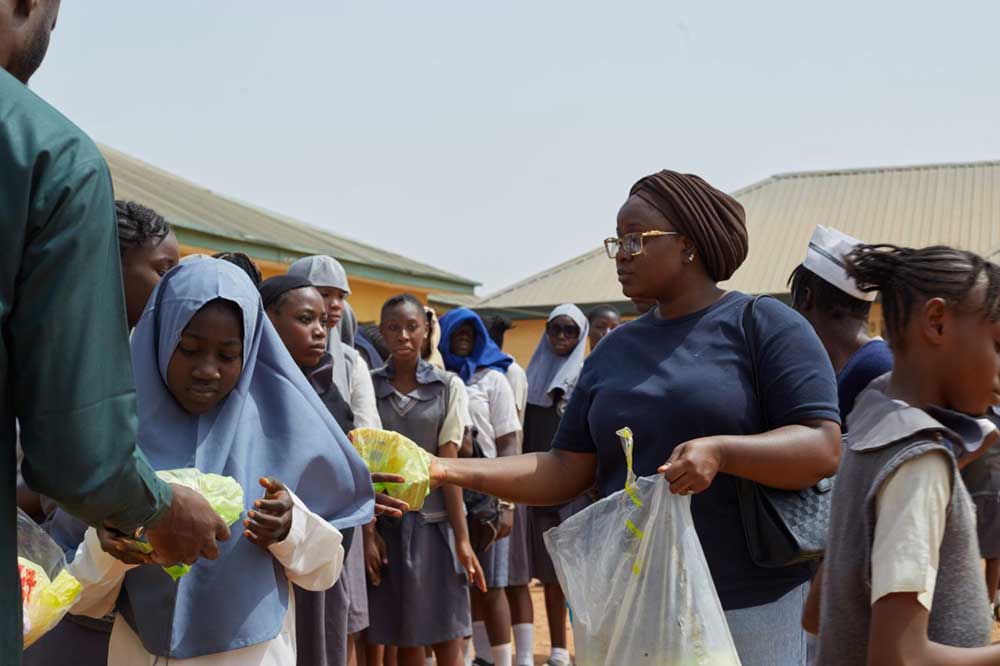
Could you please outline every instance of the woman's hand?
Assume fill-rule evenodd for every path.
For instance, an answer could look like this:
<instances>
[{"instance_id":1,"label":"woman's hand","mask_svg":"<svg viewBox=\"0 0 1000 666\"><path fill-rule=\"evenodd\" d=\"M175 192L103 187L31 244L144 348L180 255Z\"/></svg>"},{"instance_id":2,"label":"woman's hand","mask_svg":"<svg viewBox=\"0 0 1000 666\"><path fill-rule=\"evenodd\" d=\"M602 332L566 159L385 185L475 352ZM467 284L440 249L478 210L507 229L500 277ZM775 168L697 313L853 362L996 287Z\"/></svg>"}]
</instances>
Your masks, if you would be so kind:
<instances>
[{"instance_id":1,"label":"woman's hand","mask_svg":"<svg viewBox=\"0 0 1000 666\"><path fill-rule=\"evenodd\" d=\"M496 539L499 540L510 536L514 525L515 516L515 512L512 507L504 506L502 505L500 509L500 517Z\"/></svg>"},{"instance_id":2,"label":"woman's hand","mask_svg":"<svg viewBox=\"0 0 1000 666\"><path fill-rule=\"evenodd\" d=\"M265 477L261 477L258 482L265 490L264 497L254 503L255 509L248 512L247 517L243 522L246 538L256 545L266 548L275 543L279 543L287 537L292 525L292 512L293 502L291 496L283 484L278 480Z\"/></svg>"},{"instance_id":3,"label":"woman's hand","mask_svg":"<svg viewBox=\"0 0 1000 666\"><path fill-rule=\"evenodd\" d=\"M470 584L473 585L483 593L487 593L487 587L483 571L468 539L456 540L456 549L459 560L461 564L466 571Z\"/></svg>"},{"instance_id":4,"label":"woman's hand","mask_svg":"<svg viewBox=\"0 0 1000 666\"><path fill-rule=\"evenodd\" d=\"M152 546L128 537L120 533L102 526L95 529L97 534L102 550L124 563L131 565L141 565L154 563L152 555Z\"/></svg>"},{"instance_id":5,"label":"woman's hand","mask_svg":"<svg viewBox=\"0 0 1000 666\"><path fill-rule=\"evenodd\" d=\"M364 548L366 566L369 582L377 588L381 582L381 569L388 564L387 549L384 541L375 528L375 521L363 527Z\"/></svg>"},{"instance_id":6,"label":"woman's hand","mask_svg":"<svg viewBox=\"0 0 1000 666\"><path fill-rule=\"evenodd\" d=\"M385 515L396 518L401 518L404 514L410 510L408 503L385 494L375 492L375 506L374 513L376 516ZM373 483L405 483L404 477L398 475L385 473L372 473L371 478Z\"/></svg>"},{"instance_id":7,"label":"woman's hand","mask_svg":"<svg viewBox=\"0 0 1000 666\"><path fill-rule=\"evenodd\" d=\"M703 492L709 487L722 467L724 460L721 440L716 437L706 437L688 441L677 446L667 462L658 469L669 483L671 492L675 494L686 495Z\"/></svg>"}]
</instances>

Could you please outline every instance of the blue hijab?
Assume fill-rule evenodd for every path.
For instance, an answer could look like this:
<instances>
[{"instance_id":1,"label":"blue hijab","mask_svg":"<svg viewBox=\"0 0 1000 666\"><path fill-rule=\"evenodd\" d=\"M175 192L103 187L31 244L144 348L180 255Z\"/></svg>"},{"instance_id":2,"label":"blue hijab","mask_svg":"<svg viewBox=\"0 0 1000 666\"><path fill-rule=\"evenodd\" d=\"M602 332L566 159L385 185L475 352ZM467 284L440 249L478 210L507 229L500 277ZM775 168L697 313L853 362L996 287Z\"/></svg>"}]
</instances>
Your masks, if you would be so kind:
<instances>
[{"instance_id":1,"label":"blue hijab","mask_svg":"<svg viewBox=\"0 0 1000 666\"><path fill-rule=\"evenodd\" d=\"M189 467L234 477L244 487L246 508L262 494L257 478L268 475L281 481L313 511L341 530L366 523L372 519L374 500L369 471L295 363L263 311L260 295L243 270L222 260L209 259L177 265L159 284L136 329L131 345L137 390L140 447L155 470ZM176 585L160 567L142 566L127 572L120 604L123 615L151 654L182 659L223 652L268 641L277 637L288 607L288 585L283 569L270 553L246 540L237 524L229 541L220 544L219 560L201 560ZM244 366L236 388L210 412L200 416L188 414L171 395L166 384L166 370L186 325L201 307L218 297L236 304L243 313Z\"/></svg>"},{"instance_id":2,"label":"blue hijab","mask_svg":"<svg viewBox=\"0 0 1000 666\"><path fill-rule=\"evenodd\" d=\"M441 336L439 350L444 360L446 369L457 373L467 385L473 374L480 368L492 368L505 373L513 362L513 358L503 352L492 339L479 316L467 307L450 311L440 318ZM451 339L456 330L466 323L472 323L476 333L476 339L472 353L467 358L451 353Z\"/></svg>"}]
</instances>

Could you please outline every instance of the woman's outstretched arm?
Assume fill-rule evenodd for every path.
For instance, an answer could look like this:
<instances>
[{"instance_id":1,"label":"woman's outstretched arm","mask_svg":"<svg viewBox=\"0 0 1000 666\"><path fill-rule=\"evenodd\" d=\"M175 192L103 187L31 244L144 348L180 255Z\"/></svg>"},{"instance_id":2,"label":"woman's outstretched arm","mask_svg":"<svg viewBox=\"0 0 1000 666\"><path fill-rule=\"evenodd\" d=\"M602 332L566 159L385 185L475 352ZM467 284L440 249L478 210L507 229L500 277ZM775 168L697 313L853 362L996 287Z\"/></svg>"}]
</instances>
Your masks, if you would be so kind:
<instances>
[{"instance_id":1,"label":"woman's outstretched arm","mask_svg":"<svg viewBox=\"0 0 1000 666\"><path fill-rule=\"evenodd\" d=\"M591 487L596 473L596 455L554 449L550 452L519 455L489 459L435 459L431 470L432 484L435 488L446 483L492 495L511 502L535 506L557 505L570 501Z\"/></svg>"}]
</instances>

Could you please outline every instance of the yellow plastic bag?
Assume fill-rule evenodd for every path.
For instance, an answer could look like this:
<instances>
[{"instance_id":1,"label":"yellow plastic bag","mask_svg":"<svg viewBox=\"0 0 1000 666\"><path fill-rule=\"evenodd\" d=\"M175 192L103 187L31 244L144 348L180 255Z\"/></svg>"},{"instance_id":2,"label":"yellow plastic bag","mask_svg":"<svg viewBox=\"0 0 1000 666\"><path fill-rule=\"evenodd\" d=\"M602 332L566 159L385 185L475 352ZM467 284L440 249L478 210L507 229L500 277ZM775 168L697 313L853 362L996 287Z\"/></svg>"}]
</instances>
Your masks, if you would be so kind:
<instances>
[{"instance_id":1,"label":"yellow plastic bag","mask_svg":"<svg viewBox=\"0 0 1000 666\"><path fill-rule=\"evenodd\" d=\"M204 473L194 468L157 471L157 475L167 483L186 486L202 494L219 516L230 526L239 520L244 508L244 493L240 484L234 478L211 473ZM176 581L190 571L192 565L178 564L164 568L167 574ZM152 550L147 543L148 553Z\"/></svg>"},{"instance_id":2,"label":"yellow plastic bag","mask_svg":"<svg viewBox=\"0 0 1000 666\"><path fill-rule=\"evenodd\" d=\"M376 492L382 492L408 503L413 512L421 509L430 490L430 454L412 441L396 432L366 428L353 430L350 434L350 439L372 473L387 473L400 475L405 479L405 483L374 483Z\"/></svg>"},{"instance_id":3,"label":"yellow plastic bag","mask_svg":"<svg viewBox=\"0 0 1000 666\"><path fill-rule=\"evenodd\" d=\"M62 551L50 537L29 517L19 509L17 517L18 553L18 568L21 586L23 619L23 639L25 649L34 643L57 624L76 601L81 591L81 585L66 569L66 562Z\"/></svg>"}]
</instances>

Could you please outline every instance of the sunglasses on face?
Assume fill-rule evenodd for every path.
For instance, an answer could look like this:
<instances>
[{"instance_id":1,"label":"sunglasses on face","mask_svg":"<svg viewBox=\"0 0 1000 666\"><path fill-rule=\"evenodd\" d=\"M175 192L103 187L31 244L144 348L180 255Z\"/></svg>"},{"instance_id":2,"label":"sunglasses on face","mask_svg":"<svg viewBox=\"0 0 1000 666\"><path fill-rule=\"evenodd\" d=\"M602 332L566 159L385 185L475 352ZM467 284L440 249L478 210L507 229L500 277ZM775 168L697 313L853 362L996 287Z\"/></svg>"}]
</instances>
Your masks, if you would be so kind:
<instances>
[{"instance_id":1,"label":"sunglasses on face","mask_svg":"<svg viewBox=\"0 0 1000 666\"><path fill-rule=\"evenodd\" d=\"M580 328L573 324L566 325L555 323L551 323L546 325L546 331L547 335L557 338L562 336L568 339L578 338L580 334Z\"/></svg>"}]
</instances>

